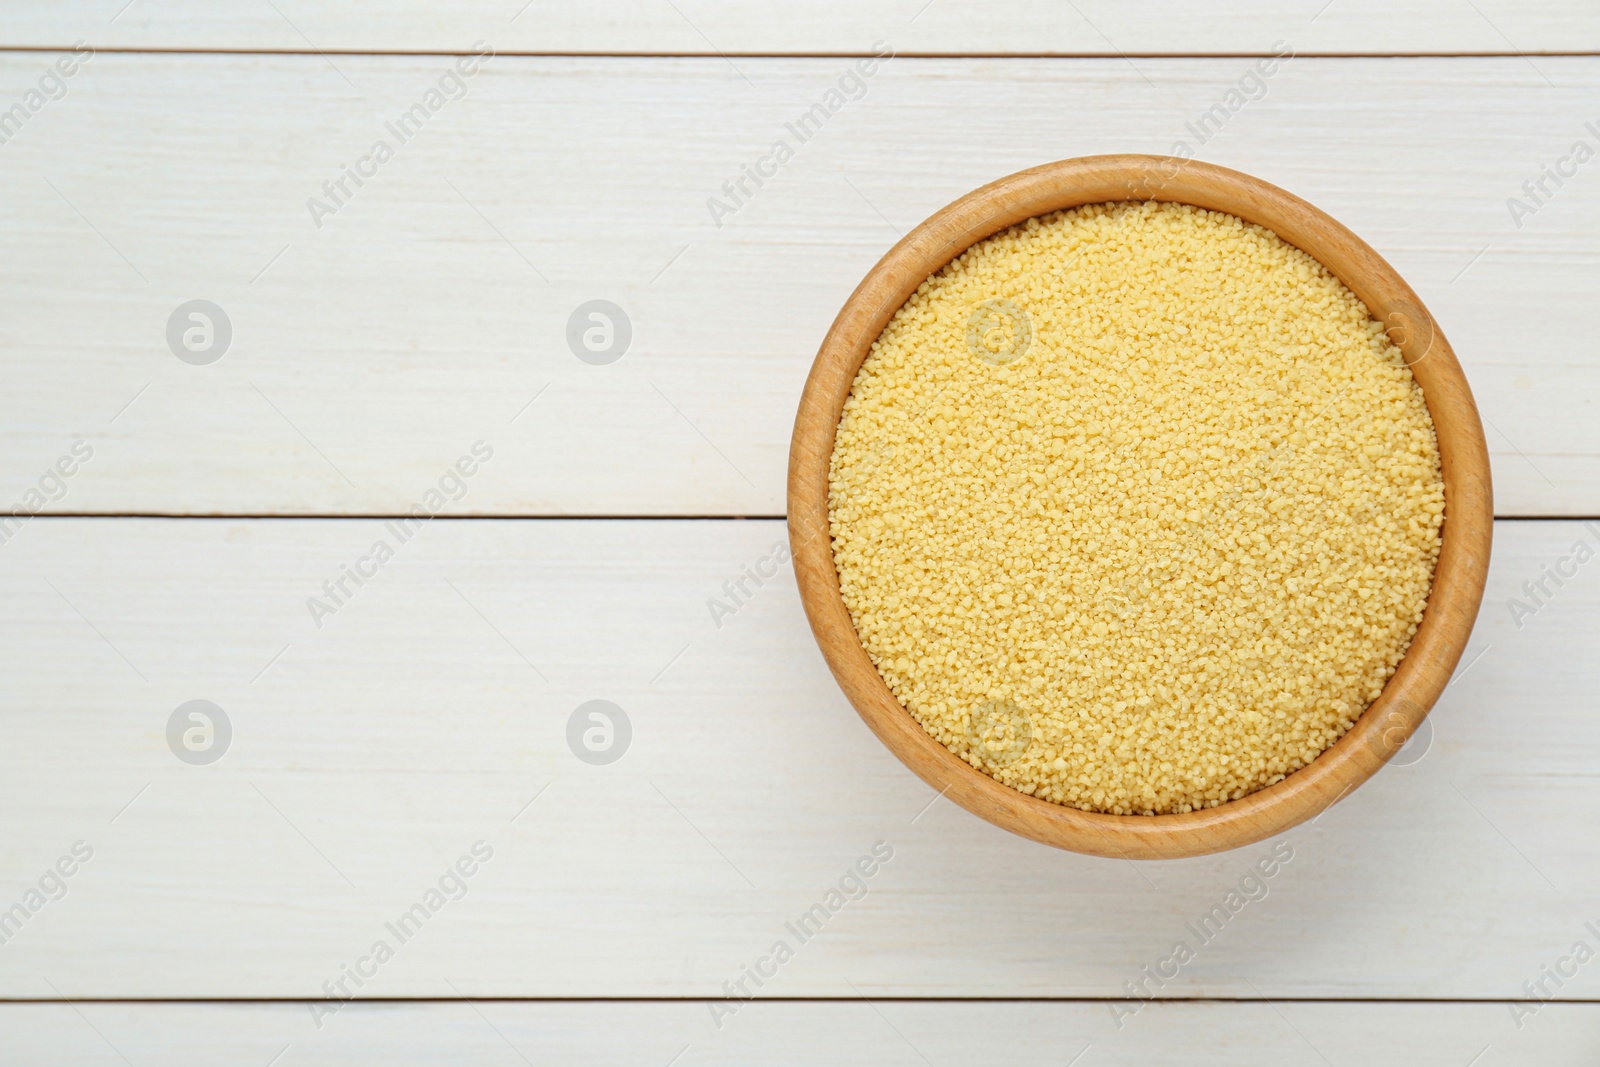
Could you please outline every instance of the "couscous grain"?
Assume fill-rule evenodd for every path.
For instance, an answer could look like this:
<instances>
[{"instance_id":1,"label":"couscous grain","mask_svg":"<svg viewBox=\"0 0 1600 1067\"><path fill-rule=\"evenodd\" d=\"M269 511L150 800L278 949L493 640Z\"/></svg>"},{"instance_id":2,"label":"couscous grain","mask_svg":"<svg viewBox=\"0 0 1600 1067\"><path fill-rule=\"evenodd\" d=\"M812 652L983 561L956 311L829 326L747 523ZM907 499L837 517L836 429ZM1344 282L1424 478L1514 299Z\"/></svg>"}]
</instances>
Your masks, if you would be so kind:
<instances>
[{"instance_id":1,"label":"couscous grain","mask_svg":"<svg viewBox=\"0 0 1600 1067\"><path fill-rule=\"evenodd\" d=\"M1223 213L1153 201L1089 206L1030 220L979 243L922 284L886 326L858 373L838 429L830 470L830 527L842 594L863 645L891 690L930 734L976 767L1024 793L1086 810L1123 814L1179 813L1238 799L1303 767L1347 731L1393 673L1423 616L1440 542L1444 500L1436 438L1419 386L1369 310L1319 263L1267 230Z\"/></svg>"}]
</instances>

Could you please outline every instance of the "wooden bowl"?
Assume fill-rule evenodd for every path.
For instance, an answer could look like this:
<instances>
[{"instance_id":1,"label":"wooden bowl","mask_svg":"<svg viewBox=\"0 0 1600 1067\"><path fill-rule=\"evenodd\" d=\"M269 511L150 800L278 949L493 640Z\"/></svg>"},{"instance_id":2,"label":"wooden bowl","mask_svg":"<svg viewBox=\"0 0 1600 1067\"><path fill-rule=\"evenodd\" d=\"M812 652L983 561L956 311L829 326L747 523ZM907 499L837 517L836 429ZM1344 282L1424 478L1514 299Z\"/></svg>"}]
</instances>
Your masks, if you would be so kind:
<instances>
[{"instance_id":1,"label":"wooden bowl","mask_svg":"<svg viewBox=\"0 0 1600 1067\"><path fill-rule=\"evenodd\" d=\"M1415 293L1391 266L1351 231L1304 200L1254 177L1206 163L1161 156L1109 155L1065 160L1025 170L978 189L939 211L903 238L875 265L844 305L823 342L804 388L792 438L788 487L789 532L801 598L822 653L847 697L878 738L916 774L964 808L1012 832L1057 847L1103 856L1146 859L1192 856L1231 849L1267 838L1316 815L1375 773L1414 732L1444 688L1468 640L1484 589L1493 525L1489 462L1480 420L1467 382L1445 337ZM1437 432L1447 502L1441 549L1424 618L1400 665L1379 697L1344 736L1306 767L1242 799L1190 813L1149 816L1092 813L1030 797L977 770L929 735L892 694L866 653L842 598L829 533L829 467L837 426L858 369L887 322L921 282L975 243L1028 218L1084 204L1150 199L1185 203L1228 213L1265 227L1318 260L1356 294L1387 329L1421 386Z\"/></svg>"}]
</instances>

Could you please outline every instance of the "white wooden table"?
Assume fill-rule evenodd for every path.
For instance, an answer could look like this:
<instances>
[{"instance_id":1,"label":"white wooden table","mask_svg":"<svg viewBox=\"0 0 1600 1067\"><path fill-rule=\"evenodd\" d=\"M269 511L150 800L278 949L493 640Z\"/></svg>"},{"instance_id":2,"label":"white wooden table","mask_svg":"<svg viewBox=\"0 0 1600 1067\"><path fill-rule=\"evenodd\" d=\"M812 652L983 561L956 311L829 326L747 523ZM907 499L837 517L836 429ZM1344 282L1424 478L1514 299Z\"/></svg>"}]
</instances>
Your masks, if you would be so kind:
<instances>
[{"instance_id":1,"label":"white wooden table","mask_svg":"<svg viewBox=\"0 0 1600 1067\"><path fill-rule=\"evenodd\" d=\"M1572 563L1575 542L1600 547L1600 187L1600 160L1577 162L1577 141L1600 153L1600 9L1590 0L1252 0L1228 4L810 0L769 8L708 0L394 2L116 0L50 5L0 7L0 514L42 512L0 524L0 1064L909 1063L1590 1064L1600 1037L1600 881L1593 812L1600 795L1600 562ZM785 449L801 379L836 307L896 235L969 188L1046 159L1113 151L1171 151L1177 142L1302 194L1357 230L1405 273L1451 335L1486 418L1500 519L1484 611L1462 667L1413 750L1313 824L1236 854L1136 865L1056 852L1004 834L938 798L872 739L836 688L810 638L787 570L719 620L707 603L781 540ZM1175 978L1146 977L1274 848L1293 856ZM580 760L568 722L593 699L621 707L632 731L614 763ZM575 354L568 319L593 299L620 307L632 337L613 363ZM891 853L813 937L789 929L874 848ZM724 190L783 137L796 151L736 204ZM840 102L801 144L788 127L834 89ZM192 700L215 704L212 736L181 737ZM1292 50L1269 77L1252 77L1260 56ZM211 333L180 307L209 300ZM439 517L396 529L419 504Z\"/></svg>"}]
</instances>

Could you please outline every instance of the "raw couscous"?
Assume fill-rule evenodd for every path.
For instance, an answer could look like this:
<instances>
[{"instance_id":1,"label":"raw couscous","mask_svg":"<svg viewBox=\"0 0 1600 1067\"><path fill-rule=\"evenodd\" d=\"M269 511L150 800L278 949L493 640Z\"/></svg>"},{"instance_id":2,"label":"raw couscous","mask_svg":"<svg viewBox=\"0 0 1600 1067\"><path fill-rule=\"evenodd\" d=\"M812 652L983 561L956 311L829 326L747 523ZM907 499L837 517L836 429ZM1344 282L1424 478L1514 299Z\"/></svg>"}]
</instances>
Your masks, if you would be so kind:
<instances>
[{"instance_id":1,"label":"raw couscous","mask_svg":"<svg viewBox=\"0 0 1600 1067\"><path fill-rule=\"evenodd\" d=\"M1422 395L1401 355L1359 299L1315 260L1264 229L1227 214L1152 201L1087 206L1033 219L980 242L923 283L884 328L858 373L838 428L830 469L830 526L842 595L864 647L891 690L927 732L969 763L1025 794L1086 810L1122 814L1181 813L1239 798L1302 768L1346 732L1394 672L1424 614L1440 543L1444 498L1437 443Z\"/></svg>"}]
</instances>

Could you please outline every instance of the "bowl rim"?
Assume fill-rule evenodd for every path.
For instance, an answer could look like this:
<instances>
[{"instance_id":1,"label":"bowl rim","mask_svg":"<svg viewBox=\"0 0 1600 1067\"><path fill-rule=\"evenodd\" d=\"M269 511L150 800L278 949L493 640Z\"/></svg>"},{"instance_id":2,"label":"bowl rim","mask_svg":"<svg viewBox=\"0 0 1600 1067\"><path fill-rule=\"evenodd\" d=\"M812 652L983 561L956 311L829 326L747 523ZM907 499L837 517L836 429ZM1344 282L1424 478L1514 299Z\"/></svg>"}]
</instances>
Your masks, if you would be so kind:
<instances>
[{"instance_id":1,"label":"bowl rim","mask_svg":"<svg viewBox=\"0 0 1600 1067\"><path fill-rule=\"evenodd\" d=\"M1305 200L1251 175L1190 158L1117 153L1059 160L1009 175L958 198L910 231L873 266L842 307L819 349L802 391L791 444L788 479L788 528L798 588L814 637L840 687L870 729L914 774L970 812L1024 837L1075 852L1129 859L1179 858L1227 850L1268 838L1317 815L1369 778L1411 737L1446 686L1471 634L1485 585L1493 525L1489 459L1480 419L1468 383L1448 342L1421 300L1393 267L1349 229ZM1188 813L1147 816L1088 812L1027 795L972 767L925 731L890 690L867 655L841 596L829 533L828 476L835 433L857 372L883 327L919 284L973 244L1031 217L1086 204L1149 200L1179 202L1232 214L1273 231L1323 264L1362 300L1400 349L1424 394L1438 437L1446 501L1441 547L1423 621L1384 690L1342 737L1305 767L1243 798Z\"/></svg>"}]
</instances>

